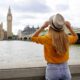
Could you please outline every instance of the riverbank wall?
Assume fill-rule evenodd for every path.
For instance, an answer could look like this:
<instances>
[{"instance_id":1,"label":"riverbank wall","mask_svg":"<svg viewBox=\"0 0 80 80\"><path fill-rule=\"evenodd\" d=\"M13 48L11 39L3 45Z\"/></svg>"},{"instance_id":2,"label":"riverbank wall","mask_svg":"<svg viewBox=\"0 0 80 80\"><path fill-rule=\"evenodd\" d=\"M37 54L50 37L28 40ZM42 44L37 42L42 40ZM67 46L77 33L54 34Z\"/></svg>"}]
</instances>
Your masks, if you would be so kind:
<instances>
[{"instance_id":1,"label":"riverbank wall","mask_svg":"<svg viewBox=\"0 0 80 80\"><path fill-rule=\"evenodd\" d=\"M21 68L7 69L0 69L0 80L45 80L45 66L43 67L33 67L25 68ZM80 80L80 65L69 65L72 77L72 80Z\"/></svg>"}]
</instances>

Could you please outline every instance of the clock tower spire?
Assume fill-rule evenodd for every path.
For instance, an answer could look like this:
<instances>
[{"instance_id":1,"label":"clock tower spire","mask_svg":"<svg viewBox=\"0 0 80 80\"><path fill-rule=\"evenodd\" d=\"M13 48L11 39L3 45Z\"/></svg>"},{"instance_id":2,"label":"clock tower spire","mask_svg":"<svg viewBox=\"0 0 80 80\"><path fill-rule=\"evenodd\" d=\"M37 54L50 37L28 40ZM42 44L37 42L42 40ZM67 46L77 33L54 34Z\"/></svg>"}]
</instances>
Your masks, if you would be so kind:
<instances>
[{"instance_id":1,"label":"clock tower spire","mask_svg":"<svg viewBox=\"0 0 80 80\"><path fill-rule=\"evenodd\" d=\"M7 17L7 38L10 39L12 38L12 17L10 5L9 7Z\"/></svg>"}]
</instances>

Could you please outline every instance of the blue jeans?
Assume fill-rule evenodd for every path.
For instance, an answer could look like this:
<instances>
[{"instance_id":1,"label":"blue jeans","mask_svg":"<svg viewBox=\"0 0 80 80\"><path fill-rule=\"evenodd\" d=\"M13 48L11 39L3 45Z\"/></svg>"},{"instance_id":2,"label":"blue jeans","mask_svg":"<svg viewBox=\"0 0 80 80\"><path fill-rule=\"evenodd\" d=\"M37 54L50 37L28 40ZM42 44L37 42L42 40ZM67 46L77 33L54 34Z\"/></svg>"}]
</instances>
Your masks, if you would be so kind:
<instances>
[{"instance_id":1,"label":"blue jeans","mask_svg":"<svg viewBox=\"0 0 80 80\"><path fill-rule=\"evenodd\" d=\"M71 76L69 68L67 64L67 63L56 64L52 64L48 63L46 69L46 76L45 74L46 80L71 80Z\"/></svg>"}]
</instances>

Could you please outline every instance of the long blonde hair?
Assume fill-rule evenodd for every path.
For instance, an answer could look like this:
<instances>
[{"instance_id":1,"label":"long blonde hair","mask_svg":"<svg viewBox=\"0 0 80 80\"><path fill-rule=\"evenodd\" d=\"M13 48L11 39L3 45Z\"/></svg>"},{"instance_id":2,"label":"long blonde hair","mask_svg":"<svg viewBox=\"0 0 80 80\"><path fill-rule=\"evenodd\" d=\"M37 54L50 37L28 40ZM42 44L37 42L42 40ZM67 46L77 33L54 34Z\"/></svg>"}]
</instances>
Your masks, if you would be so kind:
<instances>
[{"instance_id":1,"label":"long blonde hair","mask_svg":"<svg viewBox=\"0 0 80 80\"><path fill-rule=\"evenodd\" d=\"M49 32L51 36L52 40L52 44L57 54L61 56L61 55L65 54L68 48L69 42L68 41L68 37L66 33L63 31L65 30L58 32L54 30L50 27L49 30Z\"/></svg>"}]
</instances>

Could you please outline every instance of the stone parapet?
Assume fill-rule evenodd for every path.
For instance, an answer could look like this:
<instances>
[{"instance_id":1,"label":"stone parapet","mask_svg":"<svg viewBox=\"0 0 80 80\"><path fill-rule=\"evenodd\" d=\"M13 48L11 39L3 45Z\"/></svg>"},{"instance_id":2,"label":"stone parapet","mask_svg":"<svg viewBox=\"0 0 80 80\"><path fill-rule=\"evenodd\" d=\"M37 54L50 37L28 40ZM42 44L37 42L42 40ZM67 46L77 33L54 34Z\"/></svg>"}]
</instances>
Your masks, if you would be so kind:
<instances>
[{"instance_id":1,"label":"stone parapet","mask_svg":"<svg viewBox=\"0 0 80 80\"><path fill-rule=\"evenodd\" d=\"M45 76L44 78L45 72L45 67L31 67L27 68L22 68L8 69L0 69L0 80L45 80ZM70 65L70 68L72 76L73 77L72 80L80 80L80 65Z\"/></svg>"}]
</instances>

